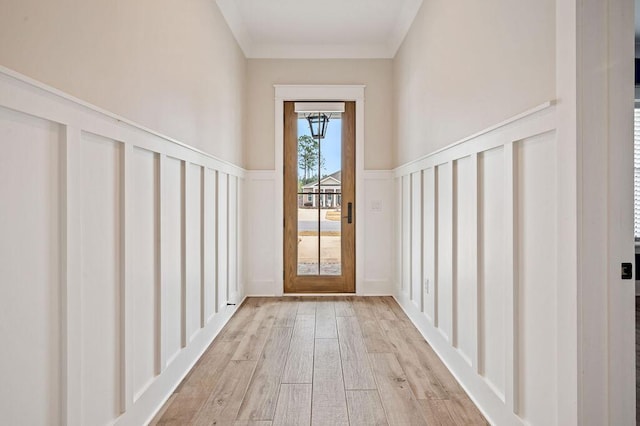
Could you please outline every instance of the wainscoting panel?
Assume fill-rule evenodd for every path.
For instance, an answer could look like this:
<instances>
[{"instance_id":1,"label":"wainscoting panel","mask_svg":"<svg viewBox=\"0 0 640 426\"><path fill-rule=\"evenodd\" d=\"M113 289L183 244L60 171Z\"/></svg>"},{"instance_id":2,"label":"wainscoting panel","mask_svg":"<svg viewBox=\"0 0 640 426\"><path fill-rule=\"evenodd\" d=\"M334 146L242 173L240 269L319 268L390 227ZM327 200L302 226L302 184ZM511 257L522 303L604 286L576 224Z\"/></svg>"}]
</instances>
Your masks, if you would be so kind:
<instances>
[{"instance_id":1,"label":"wainscoting panel","mask_svg":"<svg viewBox=\"0 0 640 426\"><path fill-rule=\"evenodd\" d=\"M238 238L228 238L228 245L227 249L228 255L228 263L227 267L228 273L228 294L227 301L230 303L237 303L238 283ZM229 176L227 208L228 210L228 229L231 235L237 235L238 231L239 216L238 203L238 179L234 176Z\"/></svg>"},{"instance_id":2,"label":"wainscoting panel","mask_svg":"<svg viewBox=\"0 0 640 426\"><path fill-rule=\"evenodd\" d=\"M478 338L479 360L479 372L500 399L505 400L505 361L506 330L504 326L506 318L506 284L504 268L505 248L503 244L504 234L504 148L498 147L478 154L479 182L479 220L478 239L479 243L478 258L479 262L478 285L479 311L479 334Z\"/></svg>"},{"instance_id":3,"label":"wainscoting panel","mask_svg":"<svg viewBox=\"0 0 640 426\"><path fill-rule=\"evenodd\" d=\"M553 424L557 398L555 389L556 365L556 311L557 236L555 136L550 132L514 143L516 170L516 227L517 243L516 247L517 277L515 320L517 324L516 343L518 386L518 413L532 424Z\"/></svg>"},{"instance_id":4,"label":"wainscoting panel","mask_svg":"<svg viewBox=\"0 0 640 426\"><path fill-rule=\"evenodd\" d=\"M477 332L477 213L477 154L472 156L464 157L455 161L455 197L454 201L455 237L455 290L454 299L456 316L455 321L456 328L454 332L456 346L465 360L471 365L477 364L476 358Z\"/></svg>"},{"instance_id":5,"label":"wainscoting panel","mask_svg":"<svg viewBox=\"0 0 640 426\"><path fill-rule=\"evenodd\" d=\"M437 250L438 254L437 277L437 296L438 328L442 334L450 343L452 342L455 316L453 300L455 284L454 275L454 261L453 240L455 229L453 213L454 189L453 161L437 166L438 180L438 231Z\"/></svg>"},{"instance_id":6,"label":"wainscoting panel","mask_svg":"<svg viewBox=\"0 0 640 426\"><path fill-rule=\"evenodd\" d=\"M227 305L230 288L236 303L241 303L245 294L238 272L243 266L240 248L244 170L5 69L0 69L0 127L2 151L0 158L0 196L4 202L0 214L0 282L12 284L0 288L0 303L5 327L0 327L2 386L0 390L0 411L7 424L54 425L139 425L149 422L236 309Z\"/></svg>"},{"instance_id":7,"label":"wainscoting panel","mask_svg":"<svg viewBox=\"0 0 640 426\"><path fill-rule=\"evenodd\" d=\"M183 251L183 190L184 186L183 173L183 163L179 160L168 156L164 164L163 177L163 202L164 212L162 236L163 240L163 276L162 276L164 291L162 311L165 325L162 335L165 348L167 367L174 360L183 346L183 306L184 294L183 290L184 280Z\"/></svg>"},{"instance_id":8,"label":"wainscoting panel","mask_svg":"<svg viewBox=\"0 0 640 426\"><path fill-rule=\"evenodd\" d=\"M203 214L202 221L204 239L203 240L203 301L202 299L204 313L203 322L203 326L210 321L213 316L217 311L217 221L217 201L216 197L217 189L217 174L215 170L204 168L203 196Z\"/></svg>"},{"instance_id":9,"label":"wainscoting panel","mask_svg":"<svg viewBox=\"0 0 640 426\"><path fill-rule=\"evenodd\" d=\"M156 243L159 238L159 155L150 151L133 147L132 158L131 192L137 195L131 198L131 271L132 286L131 291L133 315L132 321L133 335L133 385L134 401L138 399L160 371L159 345L160 341L160 312L159 303L160 299L159 248Z\"/></svg>"},{"instance_id":10,"label":"wainscoting panel","mask_svg":"<svg viewBox=\"0 0 640 426\"><path fill-rule=\"evenodd\" d=\"M123 378L120 373L123 367L123 340L124 336L122 295L124 290L123 271L123 242L120 235L123 224L121 215L123 147L121 143L84 132L82 139L82 155L83 177L81 185L82 211L82 277L83 281L82 302L82 390L82 418L84 424L104 424L119 416L123 411ZM103 398L94 398L99 394Z\"/></svg>"},{"instance_id":11,"label":"wainscoting panel","mask_svg":"<svg viewBox=\"0 0 640 426\"><path fill-rule=\"evenodd\" d=\"M557 219L559 215L557 196L557 151L555 129L555 105L548 103L395 170L399 198L396 215L402 217L397 245L403 249L397 255L396 264L400 265L397 299L427 339L493 424L556 424L557 334ZM411 291L407 291L405 279L411 276ZM423 281L420 286L416 279L419 275ZM423 305L415 303L420 296Z\"/></svg>"},{"instance_id":12,"label":"wainscoting panel","mask_svg":"<svg viewBox=\"0 0 640 426\"><path fill-rule=\"evenodd\" d=\"M0 308L2 319L0 327L0 374L2 381L0 388L0 409L3 423L36 425L61 424L61 406L63 402L60 391L64 378L60 370L62 342L61 325L64 294L62 284L64 255L58 249L65 239L65 229L61 221L64 212L60 197L65 191L64 173L61 167L64 155L64 129L56 123L0 107L0 198L2 202L0 209Z\"/></svg>"},{"instance_id":13,"label":"wainscoting panel","mask_svg":"<svg viewBox=\"0 0 640 426\"><path fill-rule=\"evenodd\" d=\"M364 175L364 205L363 214L357 218L364 221L363 247L356 247L357 255L360 250L363 254L359 258L364 264L364 276L360 283L361 287L360 294L381 295L388 295L393 293L391 286L393 279L393 271L392 267L393 257L392 250L394 227L393 223L395 207L393 172L381 170L382 171L365 170Z\"/></svg>"},{"instance_id":14,"label":"wainscoting panel","mask_svg":"<svg viewBox=\"0 0 640 426\"><path fill-rule=\"evenodd\" d=\"M411 252L412 233L411 226L412 201L411 194L411 175L402 176L401 191L402 197L401 212L400 216L401 220L402 245L401 270L402 274L401 291L411 299L410 291L411 287L411 263L412 259Z\"/></svg>"},{"instance_id":15,"label":"wainscoting panel","mask_svg":"<svg viewBox=\"0 0 640 426\"><path fill-rule=\"evenodd\" d=\"M248 171L247 176L246 202L247 206L245 243L247 260L247 294L254 295L278 295L282 293L282 271L276 266L276 243L277 233L282 232L282 225L276 226L274 201L276 197L275 178L275 172L269 171ZM260 212L255 215L248 212Z\"/></svg>"},{"instance_id":16,"label":"wainscoting panel","mask_svg":"<svg viewBox=\"0 0 640 426\"><path fill-rule=\"evenodd\" d=\"M202 228L202 183L203 169L200 165L187 163L186 167L185 206L185 242L186 304L185 310L187 314L186 325L187 340L190 342L201 327L202 313L201 309L202 289L202 239L203 235Z\"/></svg>"},{"instance_id":17,"label":"wainscoting panel","mask_svg":"<svg viewBox=\"0 0 640 426\"><path fill-rule=\"evenodd\" d=\"M438 327L437 320L437 283L436 279L437 275L437 235L438 229L437 210L437 176L435 167L431 167L423 171L423 241L422 254L424 285L424 301L423 303L425 316L434 327Z\"/></svg>"},{"instance_id":18,"label":"wainscoting panel","mask_svg":"<svg viewBox=\"0 0 640 426\"><path fill-rule=\"evenodd\" d=\"M403 191L403 181L404 176L396 176L394 179L394 200L395 198L394 231L395 241L393 245L395 249L396 254L393 260L394 274L394 284L393 289L396 294L402 293L403 273L405 270L403 262L403 247L406 241L406 238L403 232L404 227L402 222L404 215L404 205L407 199Z\"/></svg>"},{"instance_id":19,"label":"wainscoting panel","mask_svg":"<svg viewBox=\"0 0 640 426\"><path fill-rule=\"evenodd\" d=\"M411 274L411 299L417 308L422 311L423 309L422 283L423 277L423 261L422 252L423 236L422 221L423 217L422 212L423 207L422 186L422 171L411 173Z\"/></svg>"},{"instance_id":20,"label":"wainscoting panel","mask_svg":"<svg viewBox=\"0 0 640 426\"><path fill-rule=\"evenodd\" d=\"M228 212L229 176L225 173L219 173L217 181L218 185L218 204L217 217L218 221L217 226L218 233L217 234L217 251L218 277L217 281L218 285L218 311L223 310L226 306L228 299L228 291L229 285L228 280L229 276L228 263L229 259L228 242L229 231L228 224Z\"/></svg>"},{"instance_id":21,"label":"wainscoting panel","mask_svg":"<svg viewBox=\"0 0 640 426\"><path fill-rule=\"evenodd\" d=\"M234 263L234 269L237 275L233 284L235 288L235 292L233 296L233 303L239 306L239 304L246 293L246 269L244 260L246 255L246 236L244 228L247 221L247 215L250 214L245 207L246 192L245 191L245 178L241 179L236 177L237 184L236 193L236 212L233 216L235 221L234 227L235 231L235 238L232 239L236 245L236 259Z\"/></svg>"}]
</instances>

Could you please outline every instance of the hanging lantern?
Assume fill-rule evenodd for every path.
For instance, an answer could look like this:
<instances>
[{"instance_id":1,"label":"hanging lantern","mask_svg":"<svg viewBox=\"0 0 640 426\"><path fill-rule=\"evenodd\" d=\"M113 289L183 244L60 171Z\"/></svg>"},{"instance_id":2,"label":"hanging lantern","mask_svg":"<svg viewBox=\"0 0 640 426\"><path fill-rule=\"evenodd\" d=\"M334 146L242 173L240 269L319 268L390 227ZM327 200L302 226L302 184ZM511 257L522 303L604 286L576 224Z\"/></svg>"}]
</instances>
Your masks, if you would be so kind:
<instances>
[{"instance_id":1,"label":"hanging lantern","mask_svg":"<svg viewBox=\"0 0 640 426\"><path fill-rule=\"evenodd\" d=\"M312 136L315 139L324 139L326 132L328 126L329 118L326 114L322 113L317 113L315 114L310 114L307 118Z\"/></svg>"}]
</instances>

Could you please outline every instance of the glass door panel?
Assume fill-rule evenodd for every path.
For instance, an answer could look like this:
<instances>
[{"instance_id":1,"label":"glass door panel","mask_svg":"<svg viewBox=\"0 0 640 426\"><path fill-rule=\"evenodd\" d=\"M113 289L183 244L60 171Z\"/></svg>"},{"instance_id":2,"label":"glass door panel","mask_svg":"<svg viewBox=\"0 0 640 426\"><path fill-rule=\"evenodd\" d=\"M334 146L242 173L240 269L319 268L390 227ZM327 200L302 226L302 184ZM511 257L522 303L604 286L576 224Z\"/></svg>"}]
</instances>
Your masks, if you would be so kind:
<instances>
[{"instance_id":1,"label":"glass door panel","mask_svg":"<svg viewBox=\"0 0 640 426\"><path fill-rule=\"evenodd\" d=\"M297 122L298 138L298 242L298 275L341 275L341 193L342 121L340 113L322 113L316 113L299 114ZM323 114L327 117L325 137L314 137L309 126L308 116L319 116Z\"/></svg>"}]
</instances>

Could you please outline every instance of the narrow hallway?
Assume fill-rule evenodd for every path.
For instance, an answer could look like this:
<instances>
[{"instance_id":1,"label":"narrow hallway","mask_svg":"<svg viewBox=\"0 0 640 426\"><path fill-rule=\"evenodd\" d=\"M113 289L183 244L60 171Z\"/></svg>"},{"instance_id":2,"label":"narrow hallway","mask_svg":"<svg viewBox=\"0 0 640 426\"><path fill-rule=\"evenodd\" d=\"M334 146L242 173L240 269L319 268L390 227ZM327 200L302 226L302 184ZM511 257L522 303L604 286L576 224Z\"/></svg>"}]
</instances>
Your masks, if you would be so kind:
<instances>
[{"instance_id":1,"label":"narrow hallway","mask_svg":"<svg viewBox=\"0 0 640 426\"><path fill-rule=\"evenodd\" d=\"M288 297L284 298L249 298L243 304L167 402L152 423L159 425L211 424L222 425L383 425L388 424L421 425L486 425L485 419L394 300L390 297Z\"/></svg>"}]
</instances>

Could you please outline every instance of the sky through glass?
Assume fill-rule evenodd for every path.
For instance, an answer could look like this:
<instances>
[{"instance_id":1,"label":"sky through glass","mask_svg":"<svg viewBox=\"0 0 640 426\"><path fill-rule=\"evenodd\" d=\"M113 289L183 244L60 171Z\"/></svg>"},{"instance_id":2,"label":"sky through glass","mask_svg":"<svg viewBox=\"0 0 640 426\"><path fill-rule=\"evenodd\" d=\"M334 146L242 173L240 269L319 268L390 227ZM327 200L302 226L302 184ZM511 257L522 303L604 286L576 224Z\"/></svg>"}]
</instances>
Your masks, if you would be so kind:
<instances>
[{"instance_id":1,"label":"sky through glass","mask_svg":"<svg viewBox=\"0 0 640 426\"><path fill-rule=\"evenodd\" d=\"M325 167L322 171L322 176L331 174L341 169L341 119L337 118L333 118L329 121L326 133L325 138L321 140L321 153L325 161ZM308 123L306 119L298 119L298 137L305 135L311 135ZM315 171L312 175L316 175Z\"/></svg>"}]
</instances>

